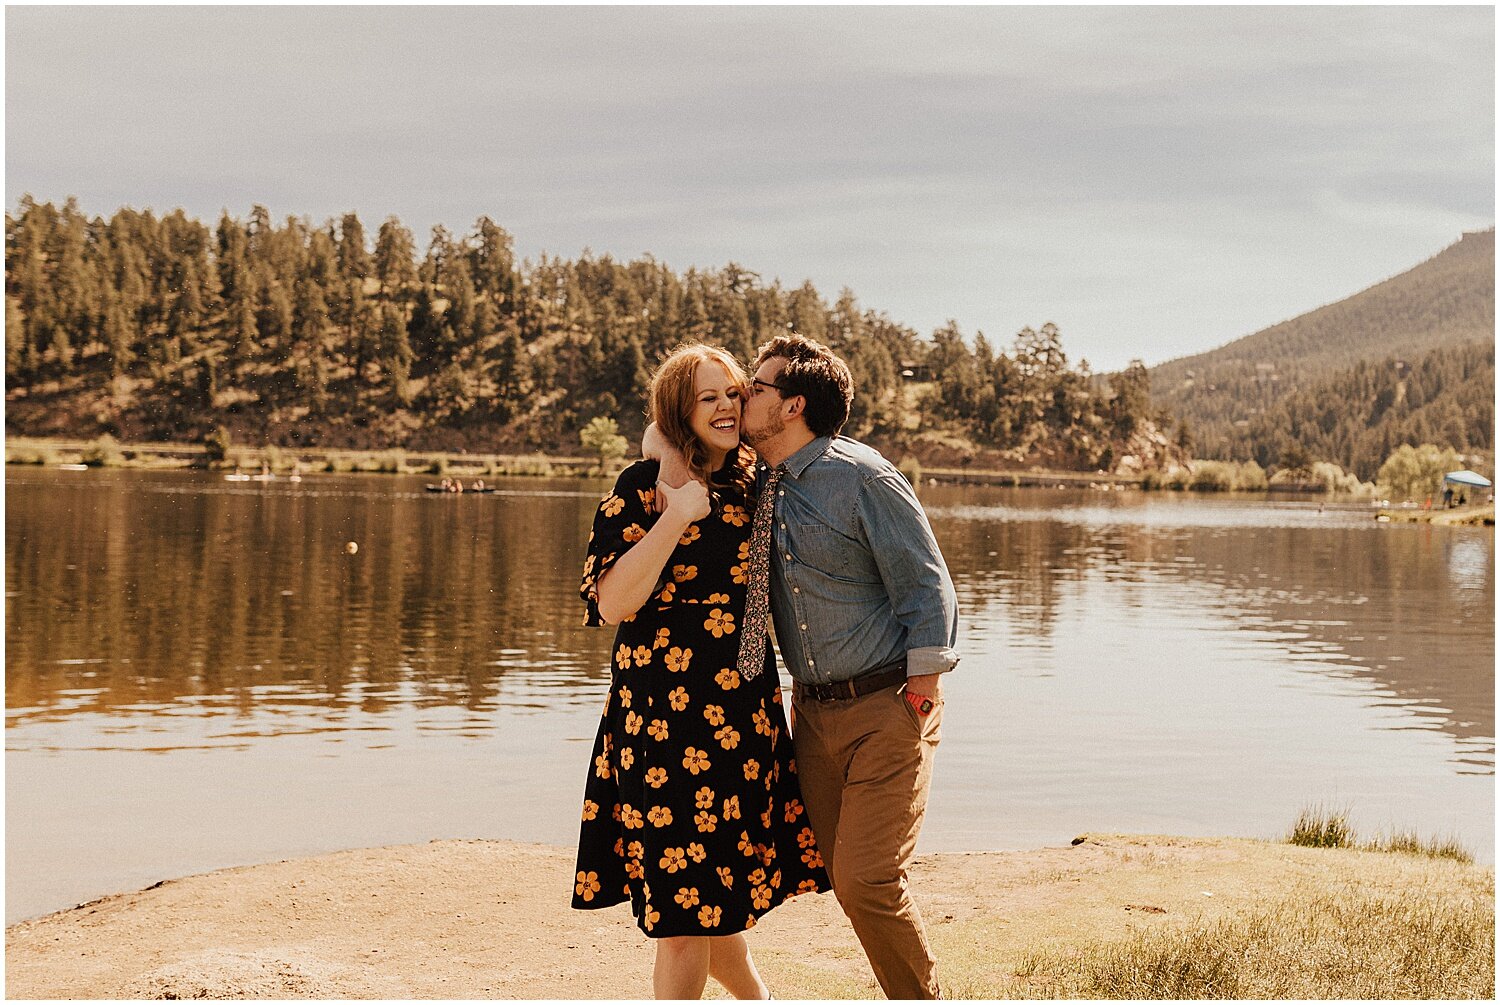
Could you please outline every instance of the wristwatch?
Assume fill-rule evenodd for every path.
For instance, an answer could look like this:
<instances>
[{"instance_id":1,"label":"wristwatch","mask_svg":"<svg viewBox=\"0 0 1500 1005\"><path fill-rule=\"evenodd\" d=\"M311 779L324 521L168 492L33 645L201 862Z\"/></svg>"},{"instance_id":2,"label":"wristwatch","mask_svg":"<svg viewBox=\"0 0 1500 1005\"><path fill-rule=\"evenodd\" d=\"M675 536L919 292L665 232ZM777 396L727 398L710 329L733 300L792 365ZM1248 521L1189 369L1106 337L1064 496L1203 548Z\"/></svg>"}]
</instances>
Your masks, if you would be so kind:
<instances>
[{"instance_id":1,"label":"wristwatch","mask_svg":"<svg viewBox=\"0 0 1500 1005\"><path fill-rule=\"evenodd\" d=\"M931 713L935 706L935 702L929 697L914 694L908 691L903 694L907 701L919 714L924 716Z\"/></svg>"}]
</instances>

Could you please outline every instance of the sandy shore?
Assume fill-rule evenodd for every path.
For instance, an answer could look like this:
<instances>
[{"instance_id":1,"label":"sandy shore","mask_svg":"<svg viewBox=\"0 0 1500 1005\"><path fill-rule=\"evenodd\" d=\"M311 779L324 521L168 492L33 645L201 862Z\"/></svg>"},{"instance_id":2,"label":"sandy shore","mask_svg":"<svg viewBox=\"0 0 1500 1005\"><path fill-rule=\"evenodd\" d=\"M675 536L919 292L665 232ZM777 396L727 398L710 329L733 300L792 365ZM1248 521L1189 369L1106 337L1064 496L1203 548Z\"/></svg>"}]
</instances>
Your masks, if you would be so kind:
<instances>
[{"instance_id":1,"label":"sandy shore","mask_svg":"<svg viewBox=\"0 0 1500 1005\"><path fill-rule=\"evenodd\" d=\"M9 998L649 998L651 950L623 906L592 912L571 911L572 849L489 841L438 841L430 844L361 850L209 873L107 898L10 927L6 939L5 991ZM1006 979L1003 973L976 975L992 959L999 968L1013 949L1112 935L1233 911L1268 893L1326 879L1329 873L1400 869L1399 857L1310 849L1248 840L1092 835L1075 846L1030 851L922 856L913 869L914 886L940 956L967 960L968 975L953 972L950 990L961 997L968 981ZM832 895L800 897L767 916L749 936L761 970L778 998L879 997L861 952Z\"/></svg>"}]
</instances>

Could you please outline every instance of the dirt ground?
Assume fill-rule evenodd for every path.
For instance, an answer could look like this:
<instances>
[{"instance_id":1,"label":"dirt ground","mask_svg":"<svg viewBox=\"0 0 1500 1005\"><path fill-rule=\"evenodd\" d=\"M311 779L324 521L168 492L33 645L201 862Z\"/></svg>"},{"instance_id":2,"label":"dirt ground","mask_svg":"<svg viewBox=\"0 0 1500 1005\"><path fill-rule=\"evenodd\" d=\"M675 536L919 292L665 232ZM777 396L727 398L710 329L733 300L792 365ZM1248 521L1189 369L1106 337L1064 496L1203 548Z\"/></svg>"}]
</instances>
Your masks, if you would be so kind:
<instances>
[{"instance_id":1,"label":"dirt ground","mask_svg":"<svg viewBox=\"0 0 1500 1005\"><path fill-rule=\"evenodd\" d=\"M7 998L239 998L536 999L649 998L652 951L624 905L589 913L571 910L573 850L496 841L439 841L428 844L361 850L214 872L106 898L10 927L6 935L5 990ZM1315 850L1249 841L1099 835L1073 846L1029 851L921 856L912 870L913 887L940 958L984 959L985 944L1040 945L1085 935L1127 934L1132 928L1229 909L1272 887L1307 881L1328 868ZM880 998L858 944L832 895L804 895L773 911L749 934L755 959L779 999ZM962 997L964 979L949 986Z\"/></svg>"}]
</instances>

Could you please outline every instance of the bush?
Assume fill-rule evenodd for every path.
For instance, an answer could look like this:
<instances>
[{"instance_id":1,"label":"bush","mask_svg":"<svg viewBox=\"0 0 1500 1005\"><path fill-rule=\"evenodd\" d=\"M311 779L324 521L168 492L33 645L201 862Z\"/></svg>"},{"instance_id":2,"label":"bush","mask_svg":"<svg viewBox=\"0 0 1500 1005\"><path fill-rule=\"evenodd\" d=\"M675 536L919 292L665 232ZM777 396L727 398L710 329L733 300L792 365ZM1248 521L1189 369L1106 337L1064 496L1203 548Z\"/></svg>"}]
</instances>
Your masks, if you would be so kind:
<instances>
[{"instance_id":1,"label":"bush","mask_svg":"<svg viewBox=\"0 0 1500 1005\"><path fill-rule=\"evenodd\" d=\"M229 455L232 444L231 434L225 426L219 425L203 439L205 454L210 465L218 465L223 464Z\"/></svg>"},{"instance_id":2,"label":"bush","mask_svg":"<svg viewBox=\"0 0 1500 1005\"><path fill-rule=\"evenodd\" d=\"M92 467L118 467L124 464L124 453L115 439L107 433L92 441L84 447L81 455L82 463Z\"/></svg>"},{"instance_id":3,"label":"bush","mask_svg":"<svg viewBox=\"0 0 1500 1005\"><path fill-rule=\"evenodd\" d=\"M1444 475L1463 467L1462 458L1451 448L1441 449L1434 444L1426 443L1416 447L1405 444L1395 450L1378 471L1376 480L1381 497L1396 499L1420 499L1441 494Z\"/></svg>"},{"instance_id":4,"label":"bush","mask_svg":"<svg viewBox=\"0 0 1500 1005\"><path fill-rule=\"evenodd\" d=\"M580 441L585 449L596 455L600 469L603 470L610 461L616 460L624 456L628 447L626 439L618 433L618 423L612 418L600 416L592 419L579 433Z\"/></svg>"},{"instance_id":5,"label":"bush","mask_svg":"<svg viewBox=\"0 0 1500 1005\"><path fill-rule=\"evenodd\" d=\"M920 483L922 475L922 467L919 459L911 455L906 455L899 464L898 469L911 485L915 486Z\"/></svg>"},{"instance_id":6,"label":"bush","mask_svg":"<svg viewBox=\"0 0 1500 1005\"><path fill-rule=\"evenodd\" d=\"M1232 491L1235 487L1236 466L1231 463L1212 461L1199 461L1195 466L1188 487L1194 491Z\"/></svg>"}]
</instances>

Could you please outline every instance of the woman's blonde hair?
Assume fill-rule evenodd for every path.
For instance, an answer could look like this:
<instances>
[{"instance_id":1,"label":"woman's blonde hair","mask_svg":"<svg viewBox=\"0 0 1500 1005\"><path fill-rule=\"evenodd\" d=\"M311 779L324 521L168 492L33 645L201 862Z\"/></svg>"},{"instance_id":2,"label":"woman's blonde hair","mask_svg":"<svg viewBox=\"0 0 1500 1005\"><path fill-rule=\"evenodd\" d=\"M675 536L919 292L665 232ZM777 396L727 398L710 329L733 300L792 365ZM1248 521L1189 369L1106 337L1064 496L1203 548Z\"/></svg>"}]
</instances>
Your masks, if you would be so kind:
<instances>
[{"instance_id":1,"label":"woman's blonde hair","mask_svg":"<svg viewBox=\"0 0 1500 1005\"><path fill-rule=\"evenodd\" d=\"M720 348L701 343L690 343L676 347L659 365L651 379L648 416L665 438L683 457L693 475L708 484L717 507L717 493L713 493L714 473L709 466L709 452L690 427L690 417L697 404L696 377L699 366L712 362L722 367L733 384L738 387L743 402L750 383L746 372L732 355ZM726 479L721 479L719 484L732 484L748 497L753 486L753 452L742 444L733 460Z\"/></svg>"}]
</instances>

